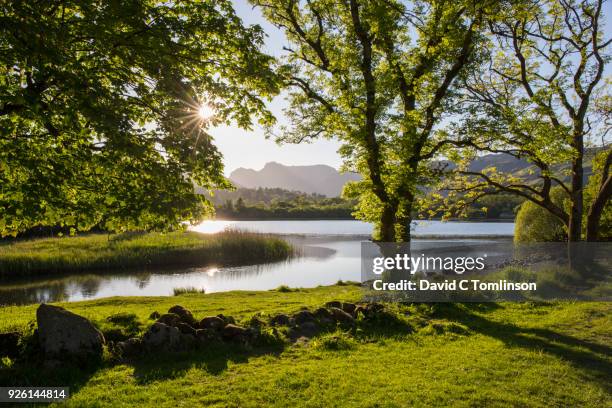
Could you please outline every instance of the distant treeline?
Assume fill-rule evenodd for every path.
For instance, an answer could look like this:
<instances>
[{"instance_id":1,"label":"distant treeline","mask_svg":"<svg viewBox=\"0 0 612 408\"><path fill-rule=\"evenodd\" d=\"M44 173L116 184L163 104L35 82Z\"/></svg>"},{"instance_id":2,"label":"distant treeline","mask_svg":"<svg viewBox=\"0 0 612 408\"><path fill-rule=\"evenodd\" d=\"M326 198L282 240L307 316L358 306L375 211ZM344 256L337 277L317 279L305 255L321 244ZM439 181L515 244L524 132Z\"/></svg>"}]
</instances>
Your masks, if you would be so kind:
<instances>
[{"instance_id":1,"label":"distant treeline","mask_svg":"<svg viewBox=\"0 0 612 408\"><path fill-rule=\"evenodd\" d=\"M352 213L356 202L338 197L331 198L320 194L311 194L277 188L261 188L255 189L239 188L233 191L218 191L210 198L215 206L217 218L232 219L353 219ZM522 200L510 195L500 195L485 196L471 206L468 212L468 219L513 219L517 209ZM483 211L484 206L487 210Z\"/></svg>"}]
</instances>

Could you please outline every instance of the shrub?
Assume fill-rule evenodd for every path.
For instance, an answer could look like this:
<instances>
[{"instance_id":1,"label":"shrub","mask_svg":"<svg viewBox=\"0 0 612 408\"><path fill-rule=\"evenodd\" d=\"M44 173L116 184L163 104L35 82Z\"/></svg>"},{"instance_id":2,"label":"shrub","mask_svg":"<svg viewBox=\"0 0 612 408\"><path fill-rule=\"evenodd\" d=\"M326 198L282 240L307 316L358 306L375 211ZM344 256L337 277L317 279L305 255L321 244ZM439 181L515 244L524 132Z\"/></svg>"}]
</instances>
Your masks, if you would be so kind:
<instances>
[{"instance_id":1,"label":"shrub","mask_svg":"<svg viewBox=\"0 0 612 408\"><path fill-rule=\"evenodd\" d=\"M566 230L562 221L540 206L530 201L525 201L520 207L516 217L515 224L514 241L518 243L539 242L554 242L563 241L566 236ZM551 200L557 205L563 208L565 199L567 196L566 192L560 187L554 187L551 192Z\"/></svg>"},{"instance_id":2,"label":"shrub","mask_svg":"<svg viewBox=\"0 0 612 408\"><path fill-rule=\"evenodd\" d=\"M174 296L182 295L187 294L205 294L205 289L203 288L187 287L179 287L173 289Z\"/></svg>"}]
</instances>

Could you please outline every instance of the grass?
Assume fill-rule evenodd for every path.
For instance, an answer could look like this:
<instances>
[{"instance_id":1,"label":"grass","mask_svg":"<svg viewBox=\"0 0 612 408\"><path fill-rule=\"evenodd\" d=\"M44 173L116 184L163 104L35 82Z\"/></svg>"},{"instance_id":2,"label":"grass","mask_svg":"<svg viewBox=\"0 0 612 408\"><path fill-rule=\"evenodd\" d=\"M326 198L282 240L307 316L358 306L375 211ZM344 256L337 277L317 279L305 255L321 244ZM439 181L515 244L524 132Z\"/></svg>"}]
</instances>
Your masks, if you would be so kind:
<instances>
[{"instance_id":1,"label":"grass","mask_svg":"<svg viewBox=\"0 0 612 408\"><path fill-rule=\"evenodd\" d=\"M210 235L200 234L195 232L151 233L111 235L94 234L74 237L60 237L9 242L0 244L0 276L13 276L36 275L72 272L112 270L140 267L155 267L173 265L240 264L267 262L284 259L291 255L292 249L290 245L281 239L265 235L233 231Z\"/></svg>"},{"instance_id":2,"label":"grass","mask_svg":"<svg viewBox=\"0 0 612 408\"><path fill-rule=\"evenodd\" d=\"M526 303L389 305L394 315L370 325L360 323L356 332L338 331L316 336L310 343L247 349L236 346L222 346L188 353L163 355L159 353L126 363L105 362L102 366L89 369L59 369L51 372L38 369L0 368L0 383L27 385L70 385L72 397L65 405L77 407L98 406L148 406L163 407L208 405L221 407L296 406L441 406L520 407L559 406L602 407L612 405L610 378L612 374L612 304L586 302ZM176 303L189 308L197 318L222 313L246 322L255 315L263 316L297 311L303 306L314 308L332 300L357 301L363 294L357 286L347 285L289 291L239 292L182 295L173 297L119 297L59 305L91 319L106 333L116 329L140 333L153 322L148 317L153 311L164 312ZM34 318L36 305L0 308L0 331L25 330Z\"/></svg>"},{"instance_id":3,"label":"grass","mask_svg":"<svg viewBox=\"0 0 612 408\"><path fill-rule=\"evenodd\" d=\"M205 289L203 288L189 287L178 287L173 289L173 293L175 297L176 296L187 294L202 294L206 293Z\"/></svg>"}]
</instances>

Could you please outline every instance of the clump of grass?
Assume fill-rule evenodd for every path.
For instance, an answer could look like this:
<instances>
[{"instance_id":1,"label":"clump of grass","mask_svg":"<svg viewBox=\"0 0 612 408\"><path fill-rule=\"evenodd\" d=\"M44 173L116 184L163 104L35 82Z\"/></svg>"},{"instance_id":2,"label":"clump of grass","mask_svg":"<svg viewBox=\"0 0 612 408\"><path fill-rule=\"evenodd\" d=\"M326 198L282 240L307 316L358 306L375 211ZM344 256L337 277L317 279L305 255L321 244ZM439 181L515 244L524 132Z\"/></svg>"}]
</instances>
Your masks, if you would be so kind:
<instances>
[{"instance_id":1,"label":"clump of grass","mask_svg":"<svg viewBox=\"0 0 612 408\"><path fill-rule=\"evenodd\" d=\"M182 295L187 294L205 294L206 290L203 288L197 288L192 286L190 287L178 287L173 289L173 292L174 296Z\"/></svg>"},{"instance_id":2,"label":"clump of grass","mask_svg":"<svg viewBox=\"0 0 612 408\"><path fill-rule=\"evenodd\" d=\"M296 288L292 288L286 285L281 285L274 290L282 293L295 292L299 290Z\"/></svg>"},{"instance_id":3,"label":"clump of grass","mask_svg":"<svg viewBox=\"0 0 612 408\"><path fill-rule=\"evenodd\" d=\"M209 235L192 232L150 233L109 235L95 234L73 237L59 237L29 240L15 240L0 245L0 276L17 276L33 274L48 274L94 270L98 271L145 267L157 267L173 265L196 265L201 266L209 264L231 265L279 261L292 255L293 249L291 245L279 238L271 236L238 231L229 231Z\"/></svg>"},{"instance_id":4,"label":"clump of grass","mask_svg":"<svg viewBox=\"0 0 612 408\"><path fill-rule=\"evenodd\" d=\"M346 333L342 331L338 331L322 335L313 340L312 345L313 349L334 351L349 350L355 348L357 343L353 337Z\"/></svg>"}]
</instances>

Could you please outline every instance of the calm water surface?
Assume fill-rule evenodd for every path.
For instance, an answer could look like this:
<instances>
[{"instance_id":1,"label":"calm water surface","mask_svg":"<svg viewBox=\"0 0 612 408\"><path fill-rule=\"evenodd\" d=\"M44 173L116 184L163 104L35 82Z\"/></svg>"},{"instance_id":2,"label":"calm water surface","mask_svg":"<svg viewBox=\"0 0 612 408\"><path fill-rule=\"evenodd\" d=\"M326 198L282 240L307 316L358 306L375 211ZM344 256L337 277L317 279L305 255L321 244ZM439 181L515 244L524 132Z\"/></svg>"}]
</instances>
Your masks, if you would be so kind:
<instances>
[{"instance_id":1,"label":"calm water surface","mask_svg":"<svg viewBox=\"0 0 612 408\"><path fill-rule=\"evenodd\" d=\"M0 304L23 304L56 301L74 301L115 296L141 296L172 295L174 287L192 287L203 289L208 293L235 290L267 290L283 285L294 287L310 287L333 284L340 279L356 281L360 280L360 244L371 232L371 225L357 221L327 221L208 221L194 227L193 230L206 233L215 233L228 228L283 235L301 250L301 256L285 261L275 263L237 267L219 267L213 266L190 268L168 268L161 271L139 270L115 274L97 273L62 276L54 276L17 281L0 281ZM449 244L469 242L478 245L511 238L513 223L481 223L428 221L416 224L415 236L432 236L445 237L444 241ZM415 241L415 248L441 244L437 239L422 238Z\"/></svg>"}]
</instances>

